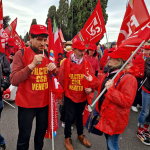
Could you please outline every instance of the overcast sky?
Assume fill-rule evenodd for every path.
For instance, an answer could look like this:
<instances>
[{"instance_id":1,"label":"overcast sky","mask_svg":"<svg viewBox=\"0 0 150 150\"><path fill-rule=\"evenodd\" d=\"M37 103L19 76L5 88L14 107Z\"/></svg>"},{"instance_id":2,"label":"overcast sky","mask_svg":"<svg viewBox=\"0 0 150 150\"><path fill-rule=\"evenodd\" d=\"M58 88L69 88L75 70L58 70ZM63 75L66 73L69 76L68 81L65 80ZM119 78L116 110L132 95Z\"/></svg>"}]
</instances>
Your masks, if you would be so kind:
<instances>
[{"instance_id":1,"label":"overcast sky","mask_svg":"<svg viewBox=\"0 0 150 150\"><path fill-rule=\"evenodd\" d=\"M6 16L10 16L11 20L9 23L11 23L17 16L18 20L17 25L16 31L17 29L18 34L24 36L29 30L32 20L33 19L35 18L36 19L38 24L42 24L45 25L45 23L49 7L53 5L55 5L57 9L59 5L59 0L3 0L3 15ZM106 27L108 39L109 42L116 41L118 36L122 21L125 13L127 0L108 0L108 5L107 9L108 17L108 21ZM145 0L146 5L149 12L150 14L150 0ZM106 42L106 38L105 35L103 39L101 42L102 44Z\"/></svg>"}]
</instances>

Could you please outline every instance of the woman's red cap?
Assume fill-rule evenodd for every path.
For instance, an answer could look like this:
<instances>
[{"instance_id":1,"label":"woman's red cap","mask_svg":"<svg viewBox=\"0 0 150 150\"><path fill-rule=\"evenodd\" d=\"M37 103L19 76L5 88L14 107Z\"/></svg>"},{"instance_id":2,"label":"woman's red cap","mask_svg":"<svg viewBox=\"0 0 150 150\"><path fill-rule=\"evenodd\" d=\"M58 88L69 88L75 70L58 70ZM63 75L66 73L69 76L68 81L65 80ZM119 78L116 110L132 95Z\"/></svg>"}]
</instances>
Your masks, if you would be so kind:
<instances>
[{"instance_id":1,"label":"woman's red cap","mask_svg":"<svg viewBox=\"0 0 150 150\"><path fill-rule=\"evenodd\" d=\"M128 59L131 55L131 51L128 50L123 48L117 47L119 48L115 48L117 49L111 53L108 53L108 57L109 56L112 58L121 58L126 61L128 60Z\"/></svg>"}]
</instances>

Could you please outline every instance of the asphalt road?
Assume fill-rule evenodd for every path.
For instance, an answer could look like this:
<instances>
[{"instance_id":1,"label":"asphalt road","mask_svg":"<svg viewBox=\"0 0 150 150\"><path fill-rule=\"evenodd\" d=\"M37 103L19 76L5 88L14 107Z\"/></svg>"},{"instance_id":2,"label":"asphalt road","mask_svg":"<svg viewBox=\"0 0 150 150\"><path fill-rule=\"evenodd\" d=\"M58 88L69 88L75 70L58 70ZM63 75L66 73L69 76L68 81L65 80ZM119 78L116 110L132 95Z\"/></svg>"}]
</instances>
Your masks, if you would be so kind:
<instances>
[{"instance_id":1,"label":"asphalt road","mask_svg":"<svg viewBox=\"0 0 150 150\"><path fill-rule=\"evenodd\" d=\"M17 108L14 101L10 103L16 107L15 109L10 107L9 105L5 103L5 106L2 113L2 117L1 119L2 123L0 123L0 132L6 140L7 150L15 150L16 148L17 138L18 134L17 115L18 108ZM137 113L131 111L130 114L130 118L129 123L124 133L120 135L119 140L119 146L120 150L150 150L150 146L147 146L142 143L136 136L137 128L137 123L139 112ZM88 133L86 129L84 129L84 133L88 140L92 143L92 147L88 148L84 147L81 143L77 141L77 133L75 125L73 125L74 129L72 130L72 134L73 146L75 150L88 150L86 149L93 150L107 150L105 137L103 136L98 136L91 134ZM66 150L64 144L64 129L65 128L61 127L61 122L59 122L60 127L59 128L57 132L57 134L54 140L55 144L55 150ZM34 140L35 124L35 120L33 123L32 134L30 140L30 146L29 150L34 150ZM43 150L51 150L51 139L45 139L44 142L44 146Z\"/></svg>"}]
</instances>

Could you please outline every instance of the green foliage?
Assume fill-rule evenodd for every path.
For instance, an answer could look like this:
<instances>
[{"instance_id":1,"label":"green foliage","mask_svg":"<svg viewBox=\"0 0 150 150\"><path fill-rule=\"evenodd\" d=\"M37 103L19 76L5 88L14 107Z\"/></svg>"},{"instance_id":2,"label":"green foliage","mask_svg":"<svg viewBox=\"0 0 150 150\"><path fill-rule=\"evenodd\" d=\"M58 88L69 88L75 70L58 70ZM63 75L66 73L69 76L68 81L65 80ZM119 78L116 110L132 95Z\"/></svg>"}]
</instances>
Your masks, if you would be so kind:
<instances>
[{"instance_id":1,"label":"green foliage","mask_svg":"<svg viewBox=\"0 0 150 150\"><path fill-rule=\"evenodd\" d=\"M59 28L61 28L62 31L65 39L69 38L68 37L68 17L67 12L68 14L69 3L68 5L69 1L67 0L60 0L59 2L59 6L57 10L58 21L57 24Z\"/></svg>"},{"instance_id":2,"label":"green foliage","mask_svg":"<svg viewBox=\"0 0 150 150\"><path fill-rule=\"evenodd\" d=\"M30 40L28 31L24 37L24 41L25 43Z\"/></svg>"},{"instance_id":3,"label":"green foliage","mask_svg":"<svg viewBox=\"0 0 150 150\"><path fill-rule=\"evenodd\" d=\"M147 43L150 43L150 40L148 40Z\"/></svg>"},{"instance_id":4,"label":"green foliage","mask_svg":"<svg viewBox=\"0 0 150 150\"><path fill-rule=\"evenodd\" d=\"M8 16L4 16L3 19L3 29L4 29L9 25L8 22L12 19Z\"/></svg>"},{"instance_id":5,"label":"green foliage","mask_svg":"<svg viewBox=\"0 0 150 150\"><path fill-rule=\"evenodd\" d=\"M72 16L72 2L73 4L73 33L72 38L81 30L86 22L90 16L92 12L95 8L96 4L97 4L98 0L71 0L70 7L68 11L68 28L70 35L70 39L71 37L71 32ZM104 21L106 25L108 18L108 13L107 15L106 11L108 0L99 0L101 1L101 5L103 13Z\"/></svg>"},{"instance_id":6,"label":"green foliage","mask_svg":"<svg viewBox=\"0 0 150 150\"><path fill-rule=\"evenodd\" d=\"M20 34L20 38L23 40L22 36Z\"/></svg>"},{"instance_id":7,"label":"green foliage","mask_svg":"<svg viewBox=\"0 0 150 150\"><path fill-rule=\"evenodd\" d=\"M37 24L37 23L36 19L33 19L31 25L31 26L35 24Z\"/></svg>"},{"instance_id":8,"label":"green foliage","mask_svg":"<svg viewBox=\"0 0 150 150\"><path fill-rule=\"evenodd\" d=\"M48 12L45 24L48 26L48 21L50 17L51 19L51 25L53 29L53 20L55 16L56 22L58 25L58 17L56 12L56 8L53 4L49 9Z\"/></svg>"}]
</instances>

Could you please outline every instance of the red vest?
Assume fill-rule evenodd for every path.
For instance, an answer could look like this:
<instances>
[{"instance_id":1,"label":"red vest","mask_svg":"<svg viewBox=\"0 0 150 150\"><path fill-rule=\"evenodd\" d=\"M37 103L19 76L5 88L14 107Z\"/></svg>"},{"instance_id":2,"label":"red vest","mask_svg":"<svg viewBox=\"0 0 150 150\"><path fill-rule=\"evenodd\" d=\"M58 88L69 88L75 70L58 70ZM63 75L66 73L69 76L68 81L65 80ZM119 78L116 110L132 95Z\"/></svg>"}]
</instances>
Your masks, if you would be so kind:
<instances>
[{"instance_id":1,"label":"red vest","mask_svg":"<svg viewBox=\"0 0 150 150\"><path fill-rule=\"evenodd\" d=\"M84 78L84 73L86 76L86 72L90 72L88 73L91 74L91 68L89 62L88 62L84 59L82 63L79 65L74 63L69 60L71 59L66 59L65 62L66 69L65 70L65 86L64 88L65 92L65 96L66 96L72 100L73 102L78 103L84 102L87 98L87 95L84 90L85 90L85 87L88 87L88 83Z\"/></svg>"},{"instance_id":2,"label":"red vest","mask_svg":"<svg viewBox=\"0 0 150 150\"><path fill-rule=\"evenodd\" d=\"M18 88L15 101L18 106L28 108L34 108L43 107L47 105L48 105L48 70L46 66L47 63L48 65L48 59L45 54L45 60L44 58L40 65L39 63L34 70L31 73L27 79L22 82L18 85ZM23 59L24 67L28 66L33 61L34 57L36 54L30 47L26 47L25 49L24 47L24 52Z\"/></svg>"}]
</instances>

